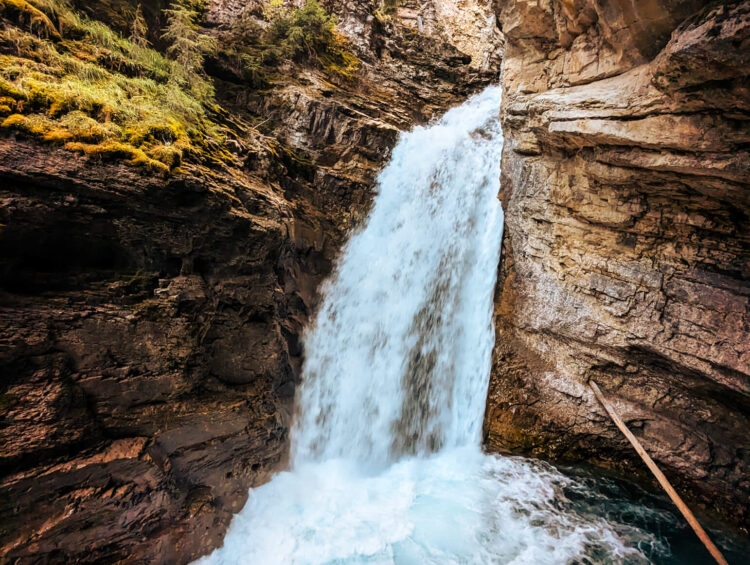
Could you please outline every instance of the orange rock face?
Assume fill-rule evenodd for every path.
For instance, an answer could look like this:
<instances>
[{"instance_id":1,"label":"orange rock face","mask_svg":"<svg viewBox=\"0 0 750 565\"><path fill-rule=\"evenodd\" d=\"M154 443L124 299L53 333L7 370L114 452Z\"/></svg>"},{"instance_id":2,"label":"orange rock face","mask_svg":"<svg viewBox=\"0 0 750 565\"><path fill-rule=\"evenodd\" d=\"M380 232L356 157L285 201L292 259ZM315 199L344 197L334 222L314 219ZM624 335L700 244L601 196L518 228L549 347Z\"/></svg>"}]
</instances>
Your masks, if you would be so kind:
<instances>
[{"instance_id":1,"label":"orange rock face","mask_svg":"<svg viewBox=\"0 0 750 565\"><path fill-rule=\"evenodd\" d=\"M505 96L502 116L506 138L503 159L503 194L506 228L496 303L497 339L485 424L486 446L566 459L587 460L632 471L642 469L637 457L603 412L585 383L593 378L665 471L687 493L745 525L750 515L750 319L750 80L750 2L729 2L704 8L701 1L516 0L498 3L499 20L506 37L503 70Z\"/></svg>"}]
</instances>

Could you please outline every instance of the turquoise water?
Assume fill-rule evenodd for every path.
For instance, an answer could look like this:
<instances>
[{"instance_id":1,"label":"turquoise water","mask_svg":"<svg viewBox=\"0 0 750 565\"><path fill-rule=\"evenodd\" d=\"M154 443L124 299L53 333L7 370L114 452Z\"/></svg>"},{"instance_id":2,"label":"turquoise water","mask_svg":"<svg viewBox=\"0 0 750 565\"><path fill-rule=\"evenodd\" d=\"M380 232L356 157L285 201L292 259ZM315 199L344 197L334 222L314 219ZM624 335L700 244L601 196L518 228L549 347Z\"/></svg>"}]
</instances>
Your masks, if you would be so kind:
<instances>
[{"instance_id":1,"label":"turquoise water","mask_svg":"<svg viewBox=\"0 0 750 565\"><path fill-rule=\"evenodd\" d=\"M639 486L624 480L603 475L600 470L569 467L560 467L561 472L574 480L581 487L571 488L565 487L561 489L566 501L562 506L573 508L582 515L593 516L603 516L621 532L625 543L638 547L648 559L657 565L710 565L716 563L669 498L664 493L647 491ZM699 520L731 565L742 565L750 562L750 538L738 531L730 531L699 515ZM633 529L653 535L654 543L632 536ZM602 563L594 559L590 563Z\"/></svg>"}]
</instances>

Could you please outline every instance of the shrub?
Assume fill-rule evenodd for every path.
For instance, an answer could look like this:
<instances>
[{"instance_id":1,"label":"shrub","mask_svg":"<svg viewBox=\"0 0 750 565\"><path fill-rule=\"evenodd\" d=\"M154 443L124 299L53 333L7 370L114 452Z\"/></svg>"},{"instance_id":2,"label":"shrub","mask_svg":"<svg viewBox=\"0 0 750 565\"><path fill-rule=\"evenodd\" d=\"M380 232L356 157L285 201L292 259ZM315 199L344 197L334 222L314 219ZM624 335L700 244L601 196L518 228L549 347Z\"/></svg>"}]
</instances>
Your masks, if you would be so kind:
<instances>
[{"instance_id":1,"label":"shrub","mask_svg":"<svg viewBox=\"0 0 750 565\"><path fill-rule=\"evenodd\" d=\"M164 11L167 16L167 25L162 36L164 40L170 43L167 53L176 61L177 65L174 69L173 78L183 86L187 87L196 98L206 100L213 97L213 87L202 77L205 52L216 51L216 43L214 39L199 32L197 24L198 12L185 0L173 2L172 8Z\"/></svg>"},{"instance_id":2,"label":"shrub","mask_svg":"<svg viewBox=\"0 0 750 565\"><path fill-rule=\"evenodd\" d=\"M0 15L15 19L17 23L30 31L44 37L52 37L56 39L60 38L59 34L50 20L43 12L25 0L0 0Z\"/></svg>"},{"instance_id":3,"label":"shrub","mask_svg":"<svg viewBox=\"0 0 750 565\"><path fill-rule=\"evenodd\" d=\"M276 50L279 57L299 62L305 61L317 63L340 74L352 74L358 66L358 60L346 48L346 41L336 30L336 18L328 14L316 0L308 0L301 9L289 9L284 7L279 0L271 1L269 14L270 24L266 32L265 41L272 46L270 50Z\"/></svg>"},{"instance_id":4,"label":"shrub","mask_svg":"<svg viewBox=\"0 0 750 565\"><path fill-rule=\"evenodd\" d=\"M264 70L285 61L301 64L311 64L322 68L327 71L350 79L359 67L359 61L349 48L348 42L336 29L337 18L328 14L316 0L308 0L302 8L285 6L281 0L272 0L266 7L264 16L269 25L264 29L255 24L251 18L241 18L233 29L235 40L232 45L231 53L240 61L245 74L254 82L262 82Z\"/></svg>"},{"instance_id":5,"label":"shrub","mask_svg":"<svg viewBox=\"0 0 750 565\"><path fill-rule=\"evenodd\" d=\"M130 27L130 34L129 38L132 43L142 48L148 47L148 42L146 38L148 31L148 27L142 12L140 4L139 4L134 14L132 23Z\"/></svg>"},{"instance_id":6,"label":"shrub","mask_svg":"<svg viewBox=\"0 0 750 565\"><path fill-rule=\"evenodd\" d=\"M400 0L382 0L382 2L378 8L373 13L376 19L382 23L390 22L395 14L400 3Z\"/></svg>"},{"instance_id":7,"label":"shrub","mask_svg":"<svg viewBox=\"0 0 750 565\"><path fill-rule=\"evenodd\" d=\"M275 46L281 57L299 61L304 60L314 60L326 52L334 42L335 18L327 14L315 0L310 0L300 9L285 10L278 2L271 2L270 25L267 31L267 41Z\"/></svg>"}]
</instances>

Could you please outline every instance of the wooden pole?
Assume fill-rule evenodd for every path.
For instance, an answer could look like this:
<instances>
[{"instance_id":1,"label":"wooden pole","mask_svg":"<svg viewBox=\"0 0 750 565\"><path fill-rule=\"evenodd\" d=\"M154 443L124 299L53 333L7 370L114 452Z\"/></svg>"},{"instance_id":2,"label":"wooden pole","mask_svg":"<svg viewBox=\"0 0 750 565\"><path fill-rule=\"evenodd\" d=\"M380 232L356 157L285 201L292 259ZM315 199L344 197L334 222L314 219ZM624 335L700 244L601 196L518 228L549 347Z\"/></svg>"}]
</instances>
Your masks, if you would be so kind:
<instances>
[{"instance_id":1,"label":"wooden pole","mask_svg":"<svg viewBox=\"0 0 750 565\"><path fill-rule=\"evenodd\" d=\"M615 424L630 442L672 500L686 519L692 528L719 565L729 565L720 551L711 540L691 511L682 500L664 475L642 446L638 439L634 436L612 407L604 397L596 383L590 380L589 384L595 395Z\"/></svg>"}]
</instances>

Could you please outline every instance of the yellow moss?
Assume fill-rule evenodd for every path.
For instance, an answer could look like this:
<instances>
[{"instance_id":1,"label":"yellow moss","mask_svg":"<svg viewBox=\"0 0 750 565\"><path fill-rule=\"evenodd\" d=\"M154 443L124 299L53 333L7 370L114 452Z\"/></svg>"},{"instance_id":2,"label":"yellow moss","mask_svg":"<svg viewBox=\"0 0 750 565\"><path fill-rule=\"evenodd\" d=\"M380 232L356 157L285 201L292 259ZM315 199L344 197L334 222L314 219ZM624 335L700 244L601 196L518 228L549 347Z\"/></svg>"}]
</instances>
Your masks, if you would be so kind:
<instances>
[{"instance_id":1,"label":"yellow moss","mask_svg":"<svg viewBox=\"0 0 750 565\"><path fill-rule=\"evenodd\" d=\"M144 152L128 144L109 140L104 142L94 144L81 142L69 142L65 144L64 148L71 151L84 153L89 156L107 158L125 158L133 160L140 156Z\"/></svg>"},{"instance_id":2,"label":"yellow moss","mask_svg":"<svg viewBox=\"0 0 750 565\"><path fill-rule=\"evenodd\" d=\"M127 159L132 165L145 167L154 172L161 173L170 173L170 166L149 156L141 149L133 146L129 144L115 141L108 140L100 143L69 142L65 144L64 148L71 151L83 153L87 156L105 159Z\"/></svg>"},{"instance_id":3,"label":"yellow moss","mask_svg":"<svg viewBox=\"0 0 750 565\"><path fill-rule=\"evenodd\" d=\"M27 6L59 23L62 35L57 42L50 41L47 34L34 27L14 27L14 21L22 24L20 15L0 29L0 44L13 45L12 54L0 54L0 129L19 131L46 142L64 144L65 148L90 155L125 159L159 172L175 167L189 156L209 160L214 149L221 150L220 128L208 119L202 102L170 78L176 65L151 49L133 44L102 24L78 15L65 3L53 0L0 0L0 16L12 9L18 14Z\"/></svg>"},{"instance_id":4,"label":"yellow moss","mask_svg":"<svg viewBox=\"0 0 750 565\"><path fill-rule=\"evenodd\" d=\"M23 98L23 93L15 87L9 82L0 77L0 96L2 94L4 99L11 98L15 100ZM0 56L0 68L5 69L9 69L8 61L11 57Z\"/></svg>"},{"instance_id":5,"label":"yellow moss","mask_svg":"<svg viewBox=\"0 0 750 565\"><path fill-rule=\"evenodd\" d=\"M144 154L142 154L131 160L132 164L145 167L156 173L162 173L169 174L171 168L166 164L159 161L151 158Z\"/></svg>"},{"instance_id":6,"label":"yellow moss","mask_svg":"<svg viewBox=\"0 0 750 565\"><path fill-rule=\"evenodd\" d=\"M37 114L24 115L16 113L9 116L0 124L0 128L21 131L49 142L60 143L72 140L77 140L87 142L95 142L114 137L119 137L119 128L113 124L102 124L80 112L74 111L57 120L50 119L48 116Z\"/></svg>"},{"instance_id":7,"label":"yellow moss","mask_svg":"<svg viewBox=\"0 0 750 565\"><path fill-rule=\"evenodd\" d=\"M147 150L146 154L153 159L163 163L169 167L170 169L180 165L183 157L183 151L174 145L169 145L159 144Z\"/></svg>"},{"instance_id":8,"label":"yellow moss","mask_svg":"<svg viewBox=\"0 0 750 565\"><path fill-rule=\"evenodd\" d=\"M10 129L20 131L39 136L44 135L50 128L50 124L44 117L35 115L27 116L15 113L9 116L4 120L0 126L4 129Z\"/></svg>"},{"instance_id":9,"label":"yellow moss","mask_svg":"<svg viewBox=\"0 0 750 565\"><path fill-rule=\"evenodd\" d=\"M121 138L122 134L121 130L118 125L109 122L102 123L79 111L74 111L67 114L59 120L59 127L69 132L75 139L83 141L94 142L102 141L109 138Z\"/></svg>"},{"instance_id":10,"label":"yellow moss","mask_svg":"<svg viewBox=\"0 0 750 565\"><path fill-rule=\"evenodd\" d=\"M58 40L62 39L50 20L44 13L25 0L0 0L0 14L13 18L21 25L27 26L30 30L41 36L54 38Z\"/></svg>"},{"instance_id":11,"label":"yellow moss","mask_svg":"<svg viewBox=\"0 0 750 565\"><path fill-rule=\"evenodd\" d=\"M44 134L43 139L48 142L62 144L68 142L75 137L69 132L64 130L54 130L48 132Z\"/></svg>"},{"instance_id":12,"label":"yellow moss","mask_svg":"<svg viewBox=\"0 0 750 565\"><path fill-rule=\"evenodd\" d=\"M53 100L50 105L47 113L51 116L57 116L65 113L67 110L66 104L61 100Z\"/></svg>"},{"instance_id":13,"label":"yellow moss","mask_svg":"<svg viewBox=\"0 0 750 565\"><path fill-rule=\"evenodd\" d=\"M138 145L146 143L163 142L172 142L186 136L185 130L174 120L169 120L165 122L157 121L146 121L129 126L125 130L125 135L129 142Z\"/></svg>"}]
</instances>

